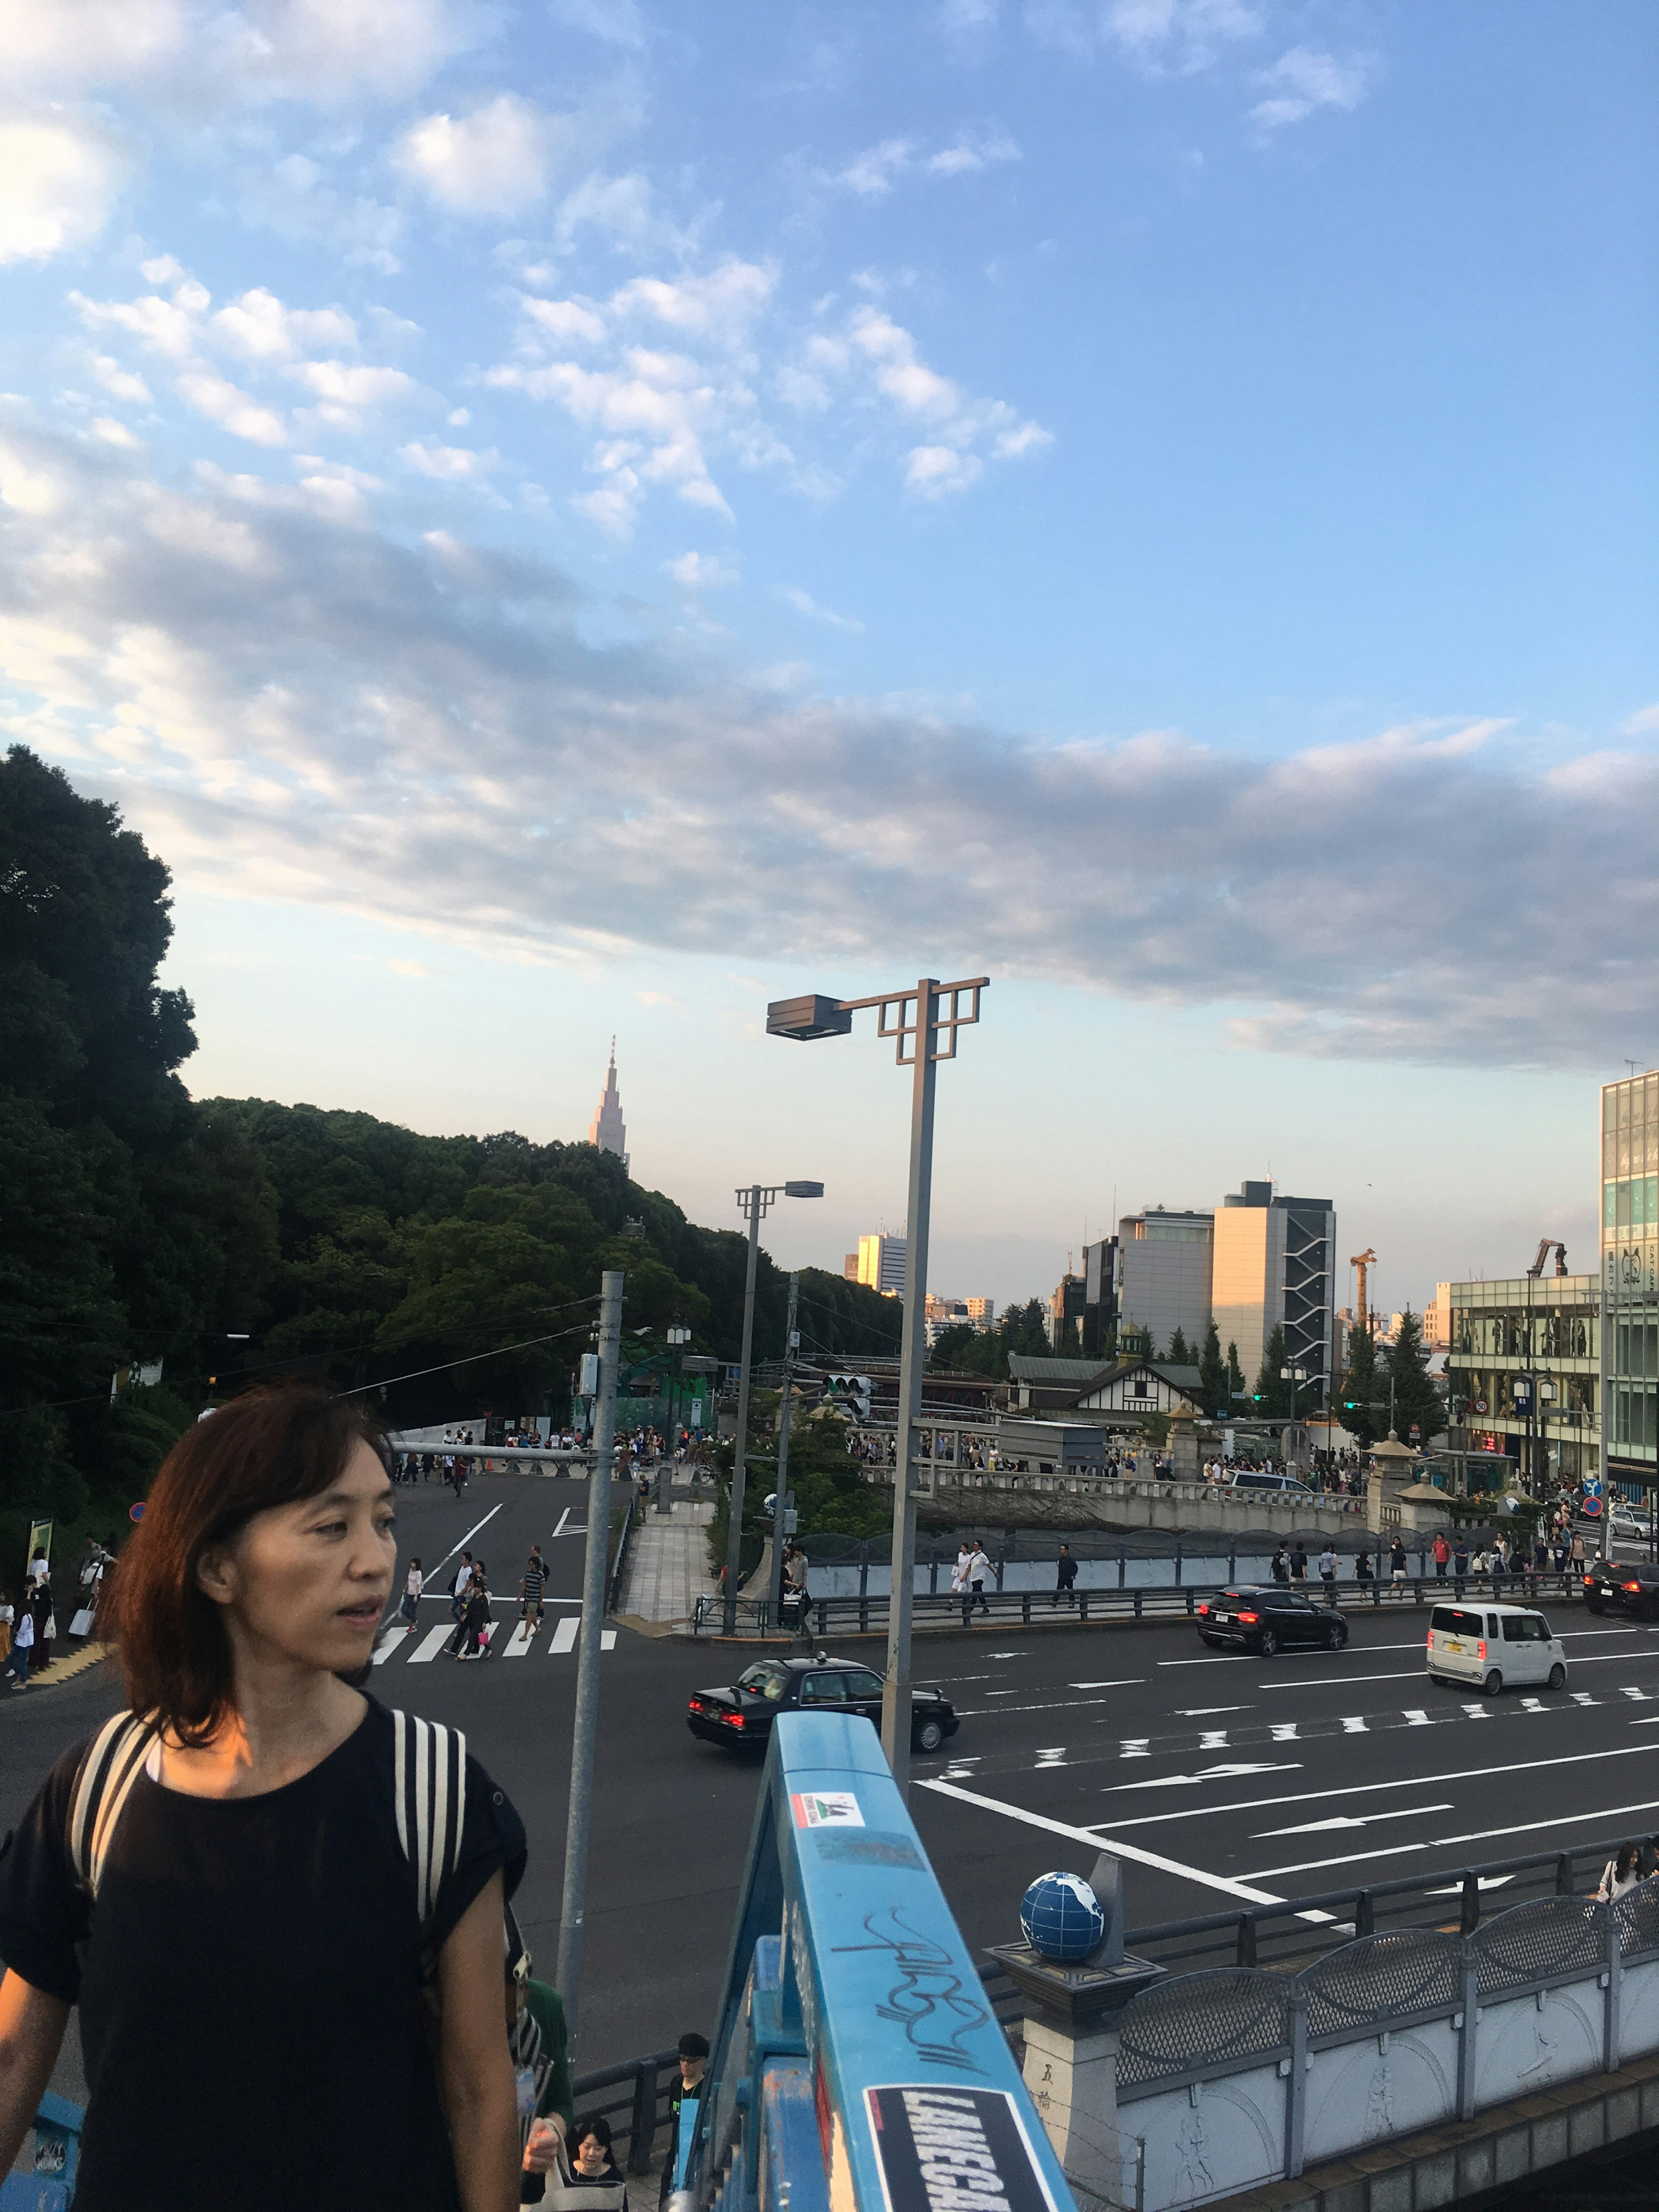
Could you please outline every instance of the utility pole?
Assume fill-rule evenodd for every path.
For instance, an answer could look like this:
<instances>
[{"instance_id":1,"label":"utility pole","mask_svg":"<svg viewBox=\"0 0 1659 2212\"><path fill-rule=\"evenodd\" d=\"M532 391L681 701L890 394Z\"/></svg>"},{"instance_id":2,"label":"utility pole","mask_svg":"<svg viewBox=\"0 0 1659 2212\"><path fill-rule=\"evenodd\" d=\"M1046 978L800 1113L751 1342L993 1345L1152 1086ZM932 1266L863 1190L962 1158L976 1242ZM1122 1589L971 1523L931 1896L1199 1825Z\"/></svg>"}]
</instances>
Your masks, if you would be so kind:
<instances>
[{"instance_id":1,"label":"utility pole","mask_svg":"<svg viewBox=\"0 0 1659 2212\"><path fill-rule=\"evenodd\" d=\"M733 1468L730 1491L727 1556L722 1632L729 1638L736 1633L743 1515L746 1482L746 1458L759 1228L763 1209L762 1185L755 1185L738 1197L747 1208L749 1232L740 1358L741 1363Z\"/></svg>"},{"instance_id":2,"label":"utility pole","mask_svg":"<svg viewBox=\"0 0 1659 2212\"><path fill-rule=\"evenodd\" d=\"M583 1949L586 1863L589 1841L608 1550L611 1486L615 1449L616 1408L624 1273L609 1270L603 1272L599 1310L598 1392L594 1401L582 1607L578 1643L578 1672L557 1966L558 1984L570 2033L575 2033Z\"/></svg>"},{"instance_id":3,"label":"utility pole","mask_svg":"<svg viewBox=\"0 0 1659 2212\"><path fill-rule=\"evenodd\" d=\"M773 1523L773 1543L769 1594L769 1620L775 1629L781 1619L784 1528L788 1503L787 1477L794 1356L799 1346L797 1322L799 1273L791 1272L790 1278Z\"/></svg>"}]
</instances>

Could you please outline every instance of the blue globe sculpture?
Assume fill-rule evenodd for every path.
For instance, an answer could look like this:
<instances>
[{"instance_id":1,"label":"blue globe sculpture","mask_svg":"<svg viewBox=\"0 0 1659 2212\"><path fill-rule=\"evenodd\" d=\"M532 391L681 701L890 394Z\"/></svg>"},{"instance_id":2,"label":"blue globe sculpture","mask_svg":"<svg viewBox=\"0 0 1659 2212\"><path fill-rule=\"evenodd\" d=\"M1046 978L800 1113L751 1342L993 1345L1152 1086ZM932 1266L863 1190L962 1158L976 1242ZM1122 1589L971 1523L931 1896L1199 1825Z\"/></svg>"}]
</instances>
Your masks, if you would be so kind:
<instances>
[{"instance_id":1,"label":"blue globe sculpture","mask_svg":"<svg viewBox=\"0 0 1659 2212\"><path fill-rule=\"evenodd\" d=\"M1103 1939L1106 1917L1090 1883L1069 1872L1054 1870L1033 1881L1022 1900L1019 1917L1027 1942L1043 1957L1057 1963L1075 1963L1087 1957Z\"/></svg>"}]
</instances>

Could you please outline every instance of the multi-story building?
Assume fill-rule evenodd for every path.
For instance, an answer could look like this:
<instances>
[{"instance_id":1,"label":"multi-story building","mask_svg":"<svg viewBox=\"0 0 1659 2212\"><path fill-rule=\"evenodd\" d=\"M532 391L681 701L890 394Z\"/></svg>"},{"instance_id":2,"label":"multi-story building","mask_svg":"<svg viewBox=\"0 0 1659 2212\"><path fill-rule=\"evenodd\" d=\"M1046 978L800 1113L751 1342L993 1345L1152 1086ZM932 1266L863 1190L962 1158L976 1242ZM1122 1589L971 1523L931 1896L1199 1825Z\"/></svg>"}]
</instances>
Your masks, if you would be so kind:
<instances>
[{"instance_id":1,"label":"multi-story building","mask_svg":"<svg viewBox=\"0 0 1659 2212\"><path fill-rule=\"evenodd\" d=\"M996 1310L994 1300L988 1297L970 1297L965 1302L968 1317L971 1324L978 1330L988 1330L994 1323Z\"/></svg>"},{"instance_id":2,"label":"multi-story building","mask_svg":"<svg viewBox=\"0 0 1659 2212\"><path fill-rule=\"evenodd\" d=\"M1117 1319L1116 1264L1119 1240L1115 1237L1084 1245L1085 1296L1081 1332L1082 1350L1085 1357L1103 1358Z\"/></svg>"},{"instance_id":3,"label":"multi-story building","mask_svg":"<svg viewBox=\"0 0 1659 2212\"><path fill-rule=\"evenodd\" d=\"M888 1236L884 1232L860 1237L856 1258L856 1272L848 1278L876 1289L884 1296L902 1297L905 1287L906 1261L906 1238Z\"/></svg>"},{"instance_id":4,"label":"multi-story building","mask_svg":"<svg viewBox=\"0 0 1659 2212\"><path fill-rule=\"evenodd\" d=\"M613 1036L605 1087L590 1129L588 1142L602 1151L619 1157L625 1170L629 1164L626 1146L626 1132L619 1096L615 1054L616 1041Z\"/></svg>"},{"instance_id":5,"label":"multi-story building","mask_svg":"<svg viewBox=\"0 0 1659 2212\"><path fill-rule=\"evenodd\" d=\"M1448 1441L1452 1449L1504 1453L1516 1462L1516 1473L1541 1493L1553 1480L1576 1482L1600 1470L1603 1440L1597 1407L1601 1349L1600 1283L1595 1275L1540 1276L1440 1284L1437 1291L1448 1317Z\"/></svg>"},{"instance_id":6,"label":"multi-story building","mask_svg":"<svg viewBox=\"0 0 1659 2212\"><path fill-rule=\"evenodd\" d=\"M1245 1181L1213 1216L1211 1308L1223 1349L1233 1343L1247 1381L1254 1380L1274 1326L1283 1327L1286 1363L1304 1369L1312 1405L1328 1397L1332 1374L1333 1257L1335 1248L1335 1216L1330 1200L1276 1194L1270 1181Z\"/></svg>"},{"instance_id":7,"label":"multi-story building","mask_svg":"<svg viewBox=\"0 0 1659 2212\"><path fill-rule=\"evenodd\" d=\"M1213 1216L1207 1212L1169 1210L1158 1206L1120 1219L1115 1256L1115 1318L1120 1324L1136 1323L1147 1329L1155 1356L1165 1351L1177 1327L1190 1346L1200 1346L1211 1316Z\"/></svg>"},{"instance_id":8,"label":"multi-story building","mask_svg":"<svg viewBox=\"0 0 1659 2212\"><path fill-rule=\"evenodd\" d=\"M1048 1301L1047 1327L1049 1342L1057 1352L1064 1344L1069 1329L1075 1324L1080 1334L1085 1314L1085 1278L1068 1270Z\"/></svg>"},{"instance_id":9,"label":"multi-story building","mask_svg":"<svg viewBox=\"0 0 1659 2212\"><path fill-rule=\"evenodd\" d=\"M1607 1468L1609 1478L1651 1489L1659 1480L1659 1069L1601 1086L1601 1407Z\"/></svg>"}]
</instances>

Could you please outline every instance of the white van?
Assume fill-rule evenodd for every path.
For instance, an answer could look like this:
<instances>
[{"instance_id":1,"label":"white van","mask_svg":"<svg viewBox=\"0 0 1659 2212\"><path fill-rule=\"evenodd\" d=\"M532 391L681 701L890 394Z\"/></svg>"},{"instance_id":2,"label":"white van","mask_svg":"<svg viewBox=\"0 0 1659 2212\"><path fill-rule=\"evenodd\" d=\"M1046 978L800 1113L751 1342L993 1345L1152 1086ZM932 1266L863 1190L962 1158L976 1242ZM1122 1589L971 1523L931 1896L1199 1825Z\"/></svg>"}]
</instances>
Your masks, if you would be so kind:
<instances>
[{"instance_id":1,"label":"white van","mask_svg":"<svg viewBox=\"0 0 1659 2212\"><path fill-rule=\"evenodd\" d=\"M1505 1686L1542 1686L1556 1691L1565 1687L1568 1671L1564 1647L1542 1613L1519 1606L1471 1601L1464 1605L1436 1604L1432 1611L1427 1639L1426 1669L1435 1682L1478 1685L1487 1695L1497 1696Z\"/></svg>"}]
</instances>

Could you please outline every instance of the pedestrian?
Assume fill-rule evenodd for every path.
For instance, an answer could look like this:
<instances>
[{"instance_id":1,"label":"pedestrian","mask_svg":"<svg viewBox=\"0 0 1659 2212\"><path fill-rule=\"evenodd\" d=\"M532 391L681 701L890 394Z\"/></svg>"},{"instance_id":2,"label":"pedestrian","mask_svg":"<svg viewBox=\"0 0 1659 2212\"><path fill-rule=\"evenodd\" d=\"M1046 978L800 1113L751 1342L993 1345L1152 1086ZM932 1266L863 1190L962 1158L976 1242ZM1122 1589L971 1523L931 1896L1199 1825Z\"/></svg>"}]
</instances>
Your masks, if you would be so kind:
<instances>
[{"instance_id":1,"label":"pedestrian","mask_svg":"<svg viewBox=\"0 0 1659 2212\"><path fill-rule=\"evenodd\" d=\"M1272 1572L1274 1582L1280 1584L1287 1584L1290 1577L1290 1562L1288 1551L1281 1540L1273 1556L1272 1562Z\"/></svg>"},{"instance_id":2,"label":"pedestrian","mask_svg":"<svg viewBox=\"0 0 1659 2212\"><path fill-rule=\"evenodd\" d=\"M492 1617L490 1599L482 1563L475 1570L464 1604L459 1633L461 1644L457 1655L461 1659L488 1658Z\"/></svg>"},{"instance_id":3,"label":"pedestrian","mask_svg":"<svg viewBox=\"0 0 1659 2212\"><path fill-rule=\"evenodd\" d=\"M1056 1587L1051 1603L1057 1607L1063 1595L1067 1605L1075 1603L1074 1588L1078 1570L1078 1562L1071 1553L1067 1544L1063 1541L1060 1545L1056 1571Z\"/></svg>"},{"instance_id":4,"label":"pedestrian","mask_svg":"<svg viewBox=\"0 0 1659 2212\"><path fill-rule=\"evenodd\" d=\"M1292 1580L1298 1583L1306 1583L1308 1560L1304 1545L1299 1539L1294 1542L1290 1559L1290 1571Z\"/></svg>"},{"instance_id":5,"label":"pedestrian","mask_svg":"<svg viewBox=\"0 0 1659 2212\"><path fill-rule=\"evenodd\" d=\"M1582 1532L1575 1528L1569 1546L1569 1557L1572 1571L1577 1575L1582 1577L1587 1563L1586 1547Z\"/></svg>"},{"instance_id":6,"label":"pedestrian","mask_svg":"<svg viewBox=\"0 0 1659 2212\"><path fill-rule=\"evenodd\" d=\"M951 1589L953 1594L960 1595L962 1601L963 1626L969 1626L972 1602L969 1577L973 1550L965 1540L961 1546L952 1572Z\"/></svg>"},{"instance_id":7,"label":"pedestrian","mask_svg":"<svg viewBox=\"0 0 1659 2212\"><path fill-rule=\"evenodd\" d=\"M1614 1857L1606 1863L1595 1898L1599 1903L1611 1903L1635 1887L1643 1878L1641 1869L1642 1845L1633 1841L1623 1844Z\"/></svg>"},{"instance_id":8,"label":"pedestrian","mask_svg":"<svg viewBox=\"0 0 1659 2212\"><path fill-rule=\"evenodd\" d=\"M15 1611L9 1592L0 1588L0 1672L6 1671L9 1660Z\"/></svg>"},{"instance_id":9,"label":"pedestrian","mask_svg":"<svg viewBox=\"0 0 1659 2212\"><path fill-rule=\"evenodd\" d=\"M390 1479L367 1418L355 1401L293 1384L250 1390L189 1430L163 1462L108 1601L129 1708L58 1760L0 1863L0 1952L9 1968L0 2011L0 2172L11 2168L77 2001L88 2095L76 2188L77 2212L157 2212L177 2205L235 2206L238 2212L356 2212L382 2203L410 2212L506 2212L517 2198L520 2158L512 2066L501 2027L504 1904L525 1863L524 1832L511 1804L448 1729L423 1734L349 1685L368 1666L397 1567ZM447 1790L420 1792L402 1759L422 1753ZM428 2039L434 1998L441 2032Z\"/></svg>"},{"instance_id":10,"label":"pedestrian","mask_svg":"<svg viewBox=\"0 0 1659 2212\"><path fill-rule=\"evenodd\" d=\"M1451 1549L1443 1531L1437 1531L1431 1547L1437 1578L1444 1579L1447 1576L1451 1557Z\"/></svg>"},{"instance_id":11,"label":"pedestrian","mask_svg":"<svg viewBox=\"0 0 1659 2212\"><path fill-rule=\"evenodd\" d=\"M1355 1564L1355 1579L1362 1590L1371 1586L1375 1580L1369 1550L1362 1550L1357 1555Z\"/></svg>"},{"instance_id":12,"label":"pedestrian","mask_svg":"<svg viewBox=\"0 0 1659 2212\"><path fill-rule=\"evenodd\" d=\"M412 1628L416 1623L418 1605L423 1588L423 1577L420 1559L412 1558L406 1574L404 1592L399 1608L400 1617Z\"/></svg>"},{"instance_id":13,"label":"pedestrian","mask_svg":"<svg viewBox=\"0 0 1659 2212\"><path fill-rule=\"evenodd\" d=\"M562 1998L553 1987L533 1978L531 1958L510 1906L506 1914L506 2012L507 2044L515 2074L522 2142L520 2202L542 2202L545 2176L552 2171L568 2140L574 2118L574 2090L568 2059L568 2030Z\"/></svg>"},{"instance_id":14,"label":"pedestrian","mask_svg":"<svg viewBox=\"0 0 1659 2212\"><path fill-rule=\"evenodd\" d=\"M37 1579L29 1607L33 1625L33 1669L37 1675L52 1664L51 1646L57 1635L56 1618L49 1582L43 1577Z\"/></svg>"},{"instance_id":15,"label":"pedestrian","mask_svg":"<svg viewBox=\"0 0 1659 2212\"><path fill-rule=\"evenodd\" d=\"M677 2050L678 2078L671 2089L669 2103L670 2132L659 2193L659 2203L665 2204L672 2192L680 2148L681 2108L684 2100L700 2095L709 2053L709 2044L701 2033L692 2031L680 2036Z\"/></svg>"},{"instance_id":16,"label":"pedestrian","mask_svg":"<svg viewBox=\"0 0 1659 2212\"><path fill-rule=\"evenodd\" d=\"M19 1607L11 1640L9 1663L13 1677L11 1686L14 1691L25 1689L28 1686L31 1660L35 1642L34 1615L27 1603Z\"/></svg>"},{"instance_id":17,"label":"pedestrian","mask_svg":"<svg viewBox=\"0 0 1659 2212\"><path fill-rule=\"evenodd\" d=\"M810 1603L808 1583L809 1561L804 1547L798 1543L791 1542L786 1560L784 1572L785 1582L793 1605L793 1626L796 1632L805 1634L809 1624Z\"/></svg>"},{"instance_id":18,"label":"pedestrian","mask_svg":"<svg viewBox=\"0 0 1659 2212\"><path fill-rule=\"evenodd\" d=\"M545 2179L545 2196L538 2199L556 2212L627 2212L628 2202L625 2178L614 2161L610 2124L600 2115L584 2118L574 2124L568 2151L562 2153Z\"/></svg>"},{"instance_id":19,"label":"pedestrian","mask_svg":"<svg viewBox=\"0 0 1659 2212\"><path fill-rule=\"evenodd\" d=\"M1456 1583L1456 1595L1461 1599L1463 1594L1463 1583L1469 1571L1470 1563L1468 1541L1467 1536L1460 1533L1457 1538L1453 1556L1453 1571Z\"/></svg>"},{"instance_id":20,"label":"pedestrian","mask_svg":"<svg viewBox=\"0 0 1659 2212\"><path fill-rule=\"evenodd\" d=\"M1318 1571L1325 1589L1328 1603L1334 1607L1336 1601L1337 1559L1332 1544L1328 1539L1319 1558Z\"/></svg>"},{"instance_id":21,"label":"pedestrian","mask_svg":"<svg viewBox=\"0 0 1659 2212\"><path fill-rule=\"evenodd\" d=\"M1403 1600L1407 1571L1407 1560L1401 1537L1397 1534L1392 1541L1389 1556L1390 1583L1395 1595Z\"/></svg>"},{"instance_id":22,"label":"pedestrian","mask_svg":"<svg viewBox=\"0 0 1659 2212\"><path fill-rule=\"evenodd\" d=\"M538 1630L544 1620L544 1595L546 1576L545 1564L538 1545L532 1545L525 1571L521 1580L520 1594L521 1620L527 1624L532 1623Z\"/></svg>"},{"instance_id":23,"label":"pedestrian","mask_svg":"<svg viewBox=\"0 0 1659 2212\"><path fill-rule=\"evenodd\" d=\"M976 1541L969 1565L969 1611L974 1598L977 1598L980 1611L988 1616L989 1607L984 1594L986 1579L992 1574L992 1565L981 1545Z\"/></svg>"},{"instance_id":24,"label":"pedestrian","mask_svg":"<svg viewBox=\"0 0 1659 2212\"><path fill-rule=\"evenodd\" d=\"M451 1599L453 1617L459 1624L463 1612L473 1571L473 1557L470 1551L463 1551L459 1565L452 1586Z\"/></svg>"}]
</instances>

